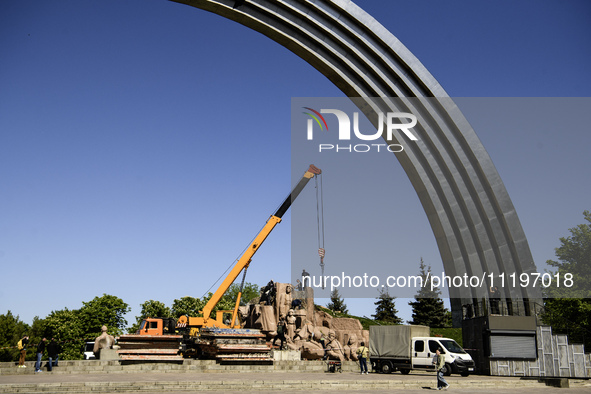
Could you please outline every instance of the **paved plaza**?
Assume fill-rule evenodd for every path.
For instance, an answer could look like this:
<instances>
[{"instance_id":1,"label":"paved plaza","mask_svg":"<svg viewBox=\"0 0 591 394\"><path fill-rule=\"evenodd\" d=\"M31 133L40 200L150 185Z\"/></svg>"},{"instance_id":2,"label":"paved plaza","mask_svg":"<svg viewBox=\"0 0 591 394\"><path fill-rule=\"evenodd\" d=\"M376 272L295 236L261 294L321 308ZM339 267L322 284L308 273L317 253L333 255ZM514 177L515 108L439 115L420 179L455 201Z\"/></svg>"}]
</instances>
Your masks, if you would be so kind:
<instances>
[{"instance_id":1,"label":"paved plaza","mask_svg":"<svg viewBox=\"0 0 591 394\"><path fill-rule=\"evenodd\" d=\"M406 376L399 374L377 374L361 375L355 372L332 373L322 372L230 372L226 371L214 372L165 372L143 371L145 372L105 373L62 373L52 372L5 374L0 375L0 393L28 393L43 392L68 393L90 392L105 393L128 392L160 392L177 393L198 392L237 393L247 391L261 391L265 393L299 393L303 391L314 392L366 393L398 391L407 393L417 393L435 389L435 375L431 373L412 373ZM568 388L550 387L533 379L523 379L511 377L472 376L468 377L453 376L446 378L450 385L449 391L464 393L549 393L591 393L591 380L571 380Z\"/></svg>"}]
</instances>

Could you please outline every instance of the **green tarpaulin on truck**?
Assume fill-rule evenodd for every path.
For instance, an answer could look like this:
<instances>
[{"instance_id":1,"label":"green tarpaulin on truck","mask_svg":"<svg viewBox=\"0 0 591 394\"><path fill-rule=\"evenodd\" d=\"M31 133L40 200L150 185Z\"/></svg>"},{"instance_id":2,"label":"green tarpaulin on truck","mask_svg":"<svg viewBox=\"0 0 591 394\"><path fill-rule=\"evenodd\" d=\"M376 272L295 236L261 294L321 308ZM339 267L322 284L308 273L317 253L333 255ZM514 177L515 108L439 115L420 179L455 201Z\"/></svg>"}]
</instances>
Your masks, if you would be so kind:
<instances>
[{"instance_id":1,"label":"green tarpaulin on truck","mask_svg":"<svg viewBox=\"0 0 591 394\"><path fill-rule=\"evenodd\" d=\"M370 326L370 343L369 341L370 355L373 357L399 357L410 358L411 354L411 338L416 337L430 337L430 328L426 326L410 325L393 325L391 326Z\"/></svg>"}]
</instances>

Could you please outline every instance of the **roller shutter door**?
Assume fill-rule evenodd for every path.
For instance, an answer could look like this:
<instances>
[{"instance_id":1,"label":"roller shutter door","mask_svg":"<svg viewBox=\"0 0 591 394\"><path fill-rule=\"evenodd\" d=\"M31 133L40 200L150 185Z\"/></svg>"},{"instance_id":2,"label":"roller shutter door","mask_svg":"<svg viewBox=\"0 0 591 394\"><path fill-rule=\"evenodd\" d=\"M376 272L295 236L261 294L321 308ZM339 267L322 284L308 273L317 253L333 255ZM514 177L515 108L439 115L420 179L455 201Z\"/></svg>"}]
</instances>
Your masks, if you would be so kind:
<instances>
[{"instance_id":1,"label":"roller shutter door","mask_svg":"<svg viewBox=\"0 0 591 394\"><path fill-rule=\"evenodd\" d=\"M491 358L507 358L530 359L536 359L537 357L536 344L535 335L514 335L492 334L491 332L490 339L490 346Z\"/></svg>"}]
</instances>

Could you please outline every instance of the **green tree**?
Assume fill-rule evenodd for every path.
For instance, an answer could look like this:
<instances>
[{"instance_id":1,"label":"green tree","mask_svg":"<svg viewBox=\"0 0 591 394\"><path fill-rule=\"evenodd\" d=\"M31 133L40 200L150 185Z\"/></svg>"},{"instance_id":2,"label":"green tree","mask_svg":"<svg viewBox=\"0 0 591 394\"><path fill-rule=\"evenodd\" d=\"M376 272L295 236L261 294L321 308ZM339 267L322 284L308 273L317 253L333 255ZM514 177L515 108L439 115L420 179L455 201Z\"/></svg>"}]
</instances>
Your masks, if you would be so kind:
<instances>
[{"instance_id":1,"label":"green tree","mask_svg":"<svg viewBox=\"0 0 591 394\"><path fill-rule=\"evenodd\" d=\"M421 278L422 284L415 297L415 301L409 303L412 307L412 319L408 324L423 325L435 328L441 328L446 326L447 320L446 314L447 310L444 306L443 300L440 297L441 292L438 287L431 289L431 283L427 281L431 274L431 266L427 267L424 263L423 258L420 259L419 274Z\"/></svg>"},{"instance_id":2,"label":"green tree","mask_svg":"<svg viewBox=\"0 0 591 394\"><path fill-rule=\"evenodd\" d=\"M101 334L101 327L106 324L109 334L117 337L123 333L123 329L128 325L124 315L131 310L126 302L115 296L104 294L100 297L96 297L92 300L87 302L83 302L83 306L79 311L80 322L85 336L95 338Z\"/></svg>"},{"instance_id":3,"label":"green tree","mask_svg":"<svg viewBox=\"0 0 591 394\"><path fill-rule=\"evenodd\" d=\"M172 307L172 317L178 318L183 315L194 316L201 316L201 311L214 294L210 292L201 298L196 298L188 296L183 297L180 299L174 299ZM240 285L236 284L232 284L221 298L217 305L214 307L210 316L215 318L215 313L219 310L232 310L234 309L238 293L240 289ZM245 282L241 298L240 305L244 305L260 295L258 285Z\"/></svg>"},{"instance_id":4,"label":"green tree","mask_svg":"<svg viewBox=\"0 0 591 394\"><path fill-rule=\"evenodd\" d=\"M240 305L244 306L250 301L260 296L260 290L258 285L245 282L242 292L241 296ZM238 293L240 290L240 285L234 282L226 292L221 299L232 304L232 309L235 304L237 297Z\"/></svg>"},{"instance_id":5,"label":"green tree","mask_svg":"<svg viewBox=\"0 0 591 394\"><path fill-rule=\"evenodd\" d=\"M82 354L81 350L84 345L85 341L92 341L96 337L86 337L86 333L80 319L80 314L79 310L70 310L66 307L64 310L52 311L44 320L44 337L49 338L55 338L60 345L62 350L59 358L71 360L82 359Z\"/></svg>"},{"instance_id":6,"label":"green tree","mask_svg":"<svg viewBox=\"0 0 591 394\"><path fill-rule=\"evenodd\" d=\"M376 306L376 313L372 317L376 320L390 323L391 324L402 324L403 320L397 316L398 312L395 306L395 297L391 296L387 288L384 290L379 290L379 295L376 302L374 303Z\"/></svg>"},{"instance_id":7,"label":"green tree","mask_svg":"<svg viewBox=\"0 0 591 394\"><path fill-rule=\"evenodd\" d=\"M149 300L144 302L141 306L141 318L152 317L159 317L166 318L171 317L171 309L169 308L162 302L153 300Z\"/></svg>"},{"instance_id":8,"label":"green tree","mask_svg":"<svg viewBox=\"0 0 591 394\"><path fill-rule=\"evenodd\" d=\"M453 324L452 315L451 311L446 309L444 322L444 326L442 327L449 328L453 327Z\"/></svg>"},{"instance_id":9,"label":"green tree","mask_svg":"<svg viewBox=\"0 0 591 394\"><path fill-rule=\"evenodd\" d=\"M552 281L552 286L545 289L545 312L542 318L545 324L551 325L555 332L568 334L571 342L584 343L587 351L591 348L591 219L591 213L587 210L583 212L584 219L588 222L569 229L570 236L560 238L560 246L554 250L558 261L548 260L547 264L557 270L550 272L553 276L557 274L560 279L558 287L556 279Z\"/></svg>"},{"instance_id":10,"label":"green tree","mask_svg":"<svg viewBox=\"0 0 591 394\"><path fill-rule=\"evenodd\" d=\"M186 296L179 299L174 299L172 307L172 317L177 319L181 316L185 315L192 316L200 316L200 312L206 304L201 299L188 296Z\"/></svg>"},{"instance_id":11,"label":"green tree","mask_svg":"<svg viewBox=\"0 0 591 394\"><path fill-rule=\"evenodd\" d=\"M556 287L556 281L552 281L553 286L547 288L545 296L549 298L582 298L587 299L591 298L591 262L591 213L585 210L583 213L585 219L588 223L581 224L573 228L569 229L570 236L560 238L560 246L554 250L558 261L550 260L546 262L549 266L556 268L555 273L560 273L561 282L562 286ZM569 277L572 274L572 281L568 283L571 286L565 286L564 279Z\"/></svg>"},{"instance_id":12,"label":"green tree","mask_svg":"<svg viewBox=\"0 0 591 394\"><path fill-rule=\"evenodd\" d=\"M136 322L132 326L128 328L128 333L134 333L138 330L141 323L145 318L150 317L158 317L165 318L172 317L172 311L163 303L159 301L152 300L148 300L141 304L141 311L139 316L136 316Z\"/></svg>"},{"instance_id":13,"label":"green tree","mask_svg":"<svg viewBox=\"0 0 591 394\"><path fill-rule=\"evenodd\" d=\"M5 314L0 315L0 362L8 362L17 360L20 353L16 346L19 340L29 331L30 327L24 322L20 321L19 316L14 316L10 310Z\"/></svg>"},{"instance_id":14,"label":"green tree","mask_svg":"<svg viewBox=\"0 0 591 394\"><path fill-rule=\"evenodd\" d=\"M330 301L327 305L328 309L334 312L345 314L347 314L348 310L343 298L341 298L340 292L336 288L331 292Z\"/></svg>"}]
</instances>

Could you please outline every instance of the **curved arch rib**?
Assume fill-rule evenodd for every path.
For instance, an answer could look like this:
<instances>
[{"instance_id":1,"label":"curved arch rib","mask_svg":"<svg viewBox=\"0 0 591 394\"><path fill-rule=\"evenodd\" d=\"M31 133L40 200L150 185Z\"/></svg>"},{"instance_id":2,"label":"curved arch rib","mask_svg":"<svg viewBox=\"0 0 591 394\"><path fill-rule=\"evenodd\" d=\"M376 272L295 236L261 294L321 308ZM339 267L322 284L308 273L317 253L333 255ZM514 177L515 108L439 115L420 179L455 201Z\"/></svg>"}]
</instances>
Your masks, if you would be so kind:
<instances>
[{"instance_id":1,"label":"curved arch rib","mask_svg":"<svg viewBox=\"0 0 591 394\"><path fill-rule=\"evenodd\" d=\"M476 134L461 112L434 78L410 51L376 20L349 0L249 0L235 10L235 0L172 0L218 14L242 24L269 37L305 60L329 79L372 120L376 111L389 112L410 111L419 118L419 142L405 146L405 155L396 155L409 178L422 204L436 238L447 275L471 275L537 272L525 235L507 191L493 163ZM458 324L462 316L462 306L489 296L486 288L459 289L451 287L450 293L454 325ZM539 290L531 288L504 289L503 297L518 302L542 299ZM529 303L524 302L526 315Z\"/></svg>"}]
</instances>

